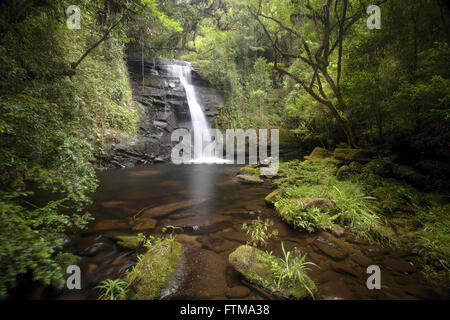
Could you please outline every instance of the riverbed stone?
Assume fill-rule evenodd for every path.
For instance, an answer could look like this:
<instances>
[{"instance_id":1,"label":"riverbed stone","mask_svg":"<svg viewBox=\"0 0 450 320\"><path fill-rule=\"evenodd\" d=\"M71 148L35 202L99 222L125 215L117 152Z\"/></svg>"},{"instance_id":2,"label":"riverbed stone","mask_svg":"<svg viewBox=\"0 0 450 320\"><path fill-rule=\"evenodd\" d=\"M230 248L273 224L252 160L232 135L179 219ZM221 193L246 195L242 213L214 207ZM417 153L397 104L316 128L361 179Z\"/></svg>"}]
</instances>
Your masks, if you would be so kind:
<instances>
[{"instance_id":1,"label":"riverbed stone","mask_svg":"<svg viewBox=\"0 0 450 320\"><path fill-rule=\"evenodd\" d=\"M366 267L372 264L372 261L361 253L355 253L350 256L351 259L359 265L363 267Z\"/></svg>"},{"instance_id":2,"label":"riverbed stone","mask_svg":"<svg viewBox=\"0 0 450 320\"><path fill-rule=\"evenodd\" d=\"M261 184L265 181L255 175L248 175L240 174L236 176L236 179L240 182L246 184Z\"/></svg>"},{"instance_id":3,"label":"riverbed stone","mask_svg":"<svg viewBox=\"0 0 450 320\"><path fill-rule=\"evenodd\" d=\"M343 236L345 232L345 229L341 226L336 224L332 226L330 230L331 234L339 238Z\"/></svg>"},{"instance_id":4,"label":"riverbed stone","mask_svg":"<svg viewBox=\"0 0 450 320\"><path fill-rule=\"evenodd\" d=\"M124 220L116 219L104 219L95 224L92 228L89 228L90 230L95 231L113 230L116 229L129 229L129 225Z\"/></svg>"},{"instance_id":5,"label":"riverbed stone","mask_svg":"<svg viewBox=\"0 0 450 320\"><path fill-rule=\"evenodd\" d=\"M243 286L234 286L236 287L228 288L226 295L228 298L244 298L248 296L251 292L252 291L248 288Z\"/></svg>"},{"instance_id":6,"label":"riverbed stone","mask_svg":"<svg viewBox=\"0 0 450 320\"><path fill-rule=\"evenodd\" d=\"M143 217L145 218L140 218L133 223L132 225L132 229L136 231L149 230L153 229L155 228L158 221L155 219L149 218Z\"/></svg>"},{"instance_id":7,"label":"riverbed stone","mask_svg":"<svg viewBox=\"0 0 450 320\"><path fill-rule=\"evenodd\" d=\"M403 259L402 259L387 258L383 260L382 265L387 268L390 268L396 271L403 273L412 273L416 271L417 271L417 269L414 265L407 261Z\"/></svg>"},{"instance_id":8,"label":"riverbed stone","mask_svg":"<svg viewBox=\"0 0 450 320\"><path fill-rule=\"evenodd\" d=\"M345 259L348 255L348 253L346 250L336 243L322 236L319 236L312 244L313 249L317 252L322 253L328 256L333 259L337 260L341 260Z\"/></svg>"},{"instance_id":9,"label":"riverbed stone","mask_svg":"<svg viewBox=\"0 0 450 320\"><path fill-rule=\"evenodd\" d=\"M180 210L199 205L207 201L209 198L198 198L182 201L171 203L164 205L159 206L149 209L145 210L140 216L136 218L136 220L144 218L153 218L163 216Z\"/></svg>"},{"instance_id":10,"label":"riverbed stone","mask_svg":"<svg viewBox=\"0 0 450 320\"><path fill-rule=\"evenodd\" d=\"M355 278L359 278L361 275L362 274L355 265L352 266L346 263L338 262L331 262L331 267L335 272L340 273L345 275L349 275L355 277Z\"/></svg>"}]
</instances>

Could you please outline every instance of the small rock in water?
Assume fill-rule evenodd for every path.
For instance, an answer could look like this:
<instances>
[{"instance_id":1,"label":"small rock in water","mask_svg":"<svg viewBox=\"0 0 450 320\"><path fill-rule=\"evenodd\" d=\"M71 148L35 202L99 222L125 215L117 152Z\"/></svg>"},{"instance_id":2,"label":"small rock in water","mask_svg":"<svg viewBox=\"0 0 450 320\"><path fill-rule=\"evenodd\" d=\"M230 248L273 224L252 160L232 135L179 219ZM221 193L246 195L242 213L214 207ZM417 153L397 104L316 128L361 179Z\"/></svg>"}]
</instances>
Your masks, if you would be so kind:
<instances>
[{"instance_id":1,"label":"small rock in water","mask_svg":"<svg viewBox=\"0 0 450 320\"><path fill-rule=\"evenodd\" d=\"M313 243L312 245L315 250L320 252L336 260L342 260L346 258L348 254L347 251L334 242L328 240L321 236L319 236Z\"/></svg>"},{"instance_id":2,"label":"small rock in water","mask_svg":"<svg viewBox=\"0 0 450 320\"><path fill-rule=\"evenodd\" d=\"M132 228L134 230L138 231L143 230L147 230L154 229L157 223L157 220L150 218L140 218L140 219L136 221Z\"/></svg>"},{"instance_id":3,"label":"small rock in water","mask_svg":"<svg viewBox=\"0 0 450 320\"><path fill-rule=\"evenodd\" d=\"M261 184L265 181L263 180L257 176L251 175L247 175L239 174L241 175L237 175L236 178L239 182L247 184Z\"/></svg>"},{"instance_id":4,"label":"small rock in water","mask_svg":"<svg viewBox=\"0 0 450 320\"><path fill-rule=\"evenodd\" d=\"M342 227L338 225L334 225L331 229L331 231L330 229L331 232L334 236L338 237L338 238L343 236L345 232L345 229Z\"/></svg>"},{"instance_id":5,"label":"small rock in water","mask_svg":"<svg viewBox=\"0 0 450 320\"><path fill-rule=\"evenodd\" d=\"M226 296L229 298L243 298L247 297L250 293L251 292L249 288L242 286L234 286L236 287L229 288L226 293Z\"/></svg>"}]
</instances>

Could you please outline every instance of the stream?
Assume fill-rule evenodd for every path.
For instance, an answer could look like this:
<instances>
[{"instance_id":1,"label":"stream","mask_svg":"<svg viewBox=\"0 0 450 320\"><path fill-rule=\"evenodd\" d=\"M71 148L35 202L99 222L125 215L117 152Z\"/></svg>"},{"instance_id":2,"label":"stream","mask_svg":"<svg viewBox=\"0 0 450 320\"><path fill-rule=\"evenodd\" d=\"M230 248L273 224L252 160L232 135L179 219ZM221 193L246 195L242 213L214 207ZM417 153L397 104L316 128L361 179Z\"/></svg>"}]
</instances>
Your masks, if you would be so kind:
<instances>
[{"instance_id":1,"label":"stream","mask_svg":"<svg viewBox=\"0 0 450 320\"><path fill-rule=\"evenodd\" d=\"M133 231L127 223L128 219L143 208L150 208L191 199L206 198L205 202L158 217L154 228L145 232L160 236L162 227L168 225L177 226L177 241L183 244L183 266L175 272L176 281L172 281L170 286L164 290L165 299L275 299L272 295L249 283L228 264L228 254L249 239L241 228L242 224L258 217L271 218L280 234L269 243L266 249L281 257L281 240L288 251L296 248L308 254L309 259L318 264L308 273L318 286L317 299L437 299L446 295L428 284L419 271L419 259L414 248L390 250L345 237L337 238L326 232L310 233L294 230L281 221L274 209L265 205L264 198L272 190L270 184L248 185L238 183L234 177L240 167L233 165L186 164L177 166L172 164L155 164L155 165L124 169L115 169L98 172L100 185L93 197L94 203L88 208L96 220L85 230L72 236L67 250L80 256L77 262L82 272L82 290L63 290L55 299L96 299L98 294L95 285L107 278L117 278L137 262L136 254L117 245L113 238L119 235L136 235L138 231ZM344 259L334 259L317 249L315 242L329 239L349 253ZM381 267L381 290L369 290L366 286L367 276L366 269L371 263Z\"/></svg>"}]
</instances>

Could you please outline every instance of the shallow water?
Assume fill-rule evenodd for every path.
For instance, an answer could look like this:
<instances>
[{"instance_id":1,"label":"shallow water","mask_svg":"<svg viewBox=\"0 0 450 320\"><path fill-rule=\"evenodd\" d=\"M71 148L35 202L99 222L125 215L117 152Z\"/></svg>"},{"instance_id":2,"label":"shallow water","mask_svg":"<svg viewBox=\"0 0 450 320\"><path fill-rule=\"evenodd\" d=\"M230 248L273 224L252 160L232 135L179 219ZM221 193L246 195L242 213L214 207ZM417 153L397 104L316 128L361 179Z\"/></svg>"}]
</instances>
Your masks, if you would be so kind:
<instances>
[{"instance_id":1,"label":"shallow water","mask_svg":"<svg viewBox=\"0 0 450 320\"><path fill-rule=\"evenodd\" d=\"M176 289L167 299L223 299L234 298L257 299L274 299L272 295L250 284L228 264L228 255L237 247L248 239L241 227L243 223L260 217L273 219L280 236L270 242L266 249L281 257L281 240L289 251L296 248L308 254L309 259L319 265L309 273L318 286L317 299L426 299L447 298L445 289L436 289L426 282L419 270L419 263L411 248L390 250L363 243L352 242L344 236L338 239L325 232L311 234L291 229L277 217L274 210L264 203L264 197L273 190L270 185L244 185L237 182L234 177L240 167L232 165L201 165L195 164L183 165L159 164L150 166L127 169L116 169L99 172L100 185L93 197L94 201L89 210L96 219L87 230L71 236L72 242L68 249L81 257L78 262L82 271L82 290L64 290L56 299L96 299L97 293L93 287L106 278L116 278L136 262L136 255L128 250L118 247L113 240L113 236L138 234L128 224L128 219L140 210L191 199L206 198L207 202L158 217L156 227L148 233L159 235L163 226L171 225L180 227L177 238L184 246L183 266L176 276L177 280L170 289ZM312 245L318 237L330 239L349 253L345 259L338 261L332 259ZM381 267L381 290L369 290L366 286L366 267L372 263Z\"/></svg>"}]
</instances>

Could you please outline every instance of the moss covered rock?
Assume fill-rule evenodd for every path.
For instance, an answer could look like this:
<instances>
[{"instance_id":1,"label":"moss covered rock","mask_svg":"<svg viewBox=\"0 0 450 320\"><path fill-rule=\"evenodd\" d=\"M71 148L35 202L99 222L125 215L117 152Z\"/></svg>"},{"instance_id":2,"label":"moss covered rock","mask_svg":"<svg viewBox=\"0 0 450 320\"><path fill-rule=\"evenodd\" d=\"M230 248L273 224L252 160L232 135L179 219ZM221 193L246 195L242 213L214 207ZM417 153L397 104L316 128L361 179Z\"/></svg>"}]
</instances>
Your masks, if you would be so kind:
<instances>
[{"instance_id":1,"label":"moss covered rock","mask_svg":"<svg viewBox=\"0 0 450 320\"><path fill-rule=\"evenodd\" d=\"M320 159L324 159L329 158L333 156L331 152L325 149L320 147L316 147L310 154L309 156L305 156L304 158L310 160Z\"/></svg>"},{"instance_id":2,"label":"moss covered rock","mask_svg":"<svg viewBox=\"0 0 450 320\"><path fill-rule=\"evenodd\" d=\"M351 168L349 166L345 165L341 167L337 170L336 177L339 180L344 180L347 175L348 174L352 172Z\"/></svg>"},{"instance_id":3,"label":"moss covered rock","mask_svg":"<svg viewBox=\"0 0 450 320\"><path fill-rule=\"evenodd\" d=\"M265 181L255 175L247 175L241 174L236 176L237 180L242 183L249 184L261 184Z\"/></svg>"},{"instance_id":4,"label":"moss covered rock","mask_svg":"<svg viewBox=\"0 0 450 320\"><path fill-rule=\"evenodd\" d=\"M180 243L166 239L150 247L148 251L142 256L137 264L128 275L127 280L130 289L127 295L127 299L138 300L149 300L156 299L160 294L161 289L167 286L171 279L173 273L177 266L181 256L182 251L182 247Z\"/></svg>"},{"instance_id":5,"label":"moss covered rock","mask_svg":"<svg viewBox=\"0 0 450 320\"><path fill-rule=\"evenodd\" d=\"M240 174L246 174L255 175L259 175L260 171L260 169L255 167L247 166L240 168L239 171Z\"/></svg>"},{"instance_id":6,"label":"moss covered rock","mask_svg":"<svg viewBox=\"0 0 450 320\"><path fill-rule=\"evenodd\" d=\"M371 171L373 173L383 177L391 177L393 172L393 167L395 166L391 159L386 157L382 157L384 158L377 158L372 160L364 166L364 169Z\"/></svg>"},{"instance_id":7,"label":"moss covered rock","mask_svg":"<svg viewBox=\"0 0 450 320\"><path fill-rule=\"evenodd\" d=\"M298 299L306 298L309 294L305 286L300 284L288 287L276 288L275 283L276 278L272 266L279 262L276 257L267 255L263 251L251 246L246 245L242 245L229 255L229 263L249 281L262 287L274 293L278 293L285 296L292 296ZM314 284L308 277L307 279L309 287L312 288L313 292L317 289Z\"/></svg>"},{"instance_id":8,"label":"moss covered rock","mask_svg":"<svg viewBox=\"0 0 450 320\"><path fill-rule=\"evenodd\" d=\"M265 197L265 203L269 206L273 206L275 201L275 197L278 195L279 191L280 190L274 190Z\"/></svg>"},{"instance_id":9,"label":"moss covered rock","mask_svg":"<svg viewBox=\"0 0 450 320\"><path fill-rule=\"evenodd\" d=\"M370 162L374 155L374 152L370 150L364 149L339 148L336 148L334 152L334 156L336 159L341 160L348 162L357 161L355 162L365 163Z\"/></svg>"},{"instance_id":10,"label":"moss covered rock","mask_svg":"<svg viewBox=\"0 0 450 320\"><path fill-rule=\"evenodd\" d=\"M139 246L142 241L142 239L138 236L117 236L116 239L117 240L117 244L125 248L131 249L135 249Z\"/></svg>"}]
</instances>

